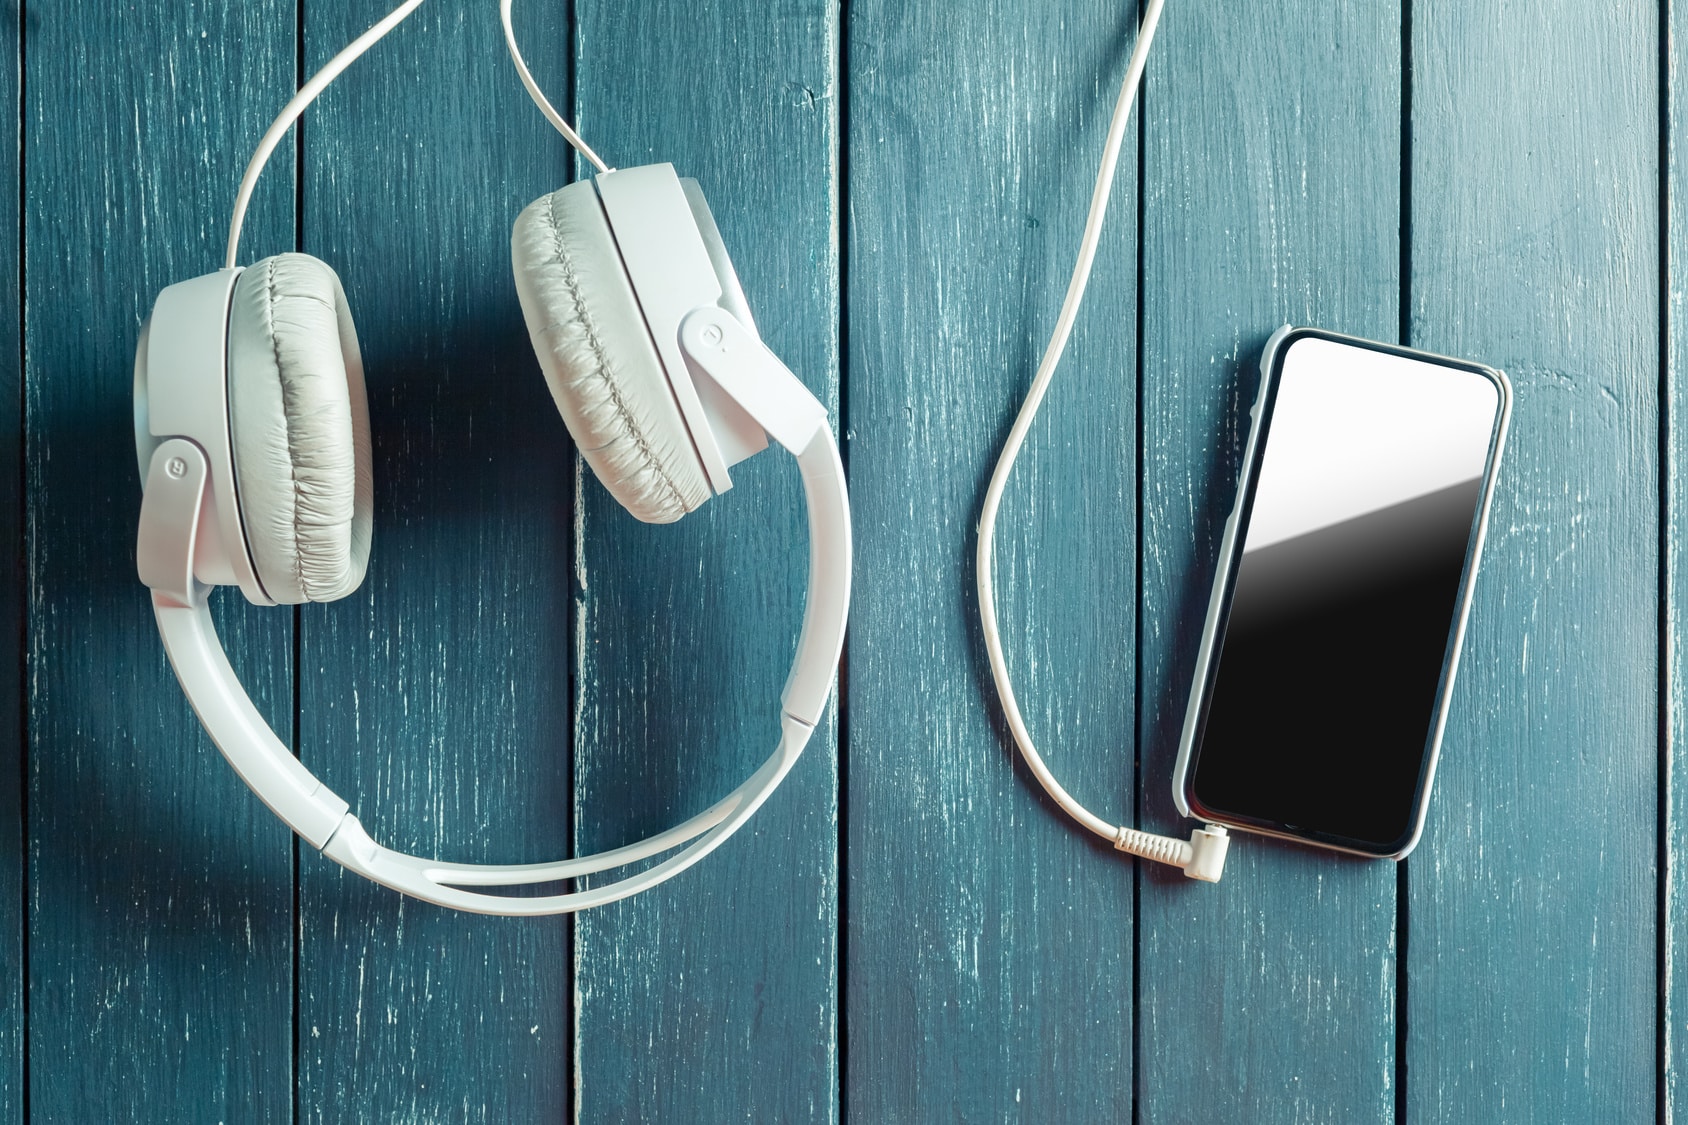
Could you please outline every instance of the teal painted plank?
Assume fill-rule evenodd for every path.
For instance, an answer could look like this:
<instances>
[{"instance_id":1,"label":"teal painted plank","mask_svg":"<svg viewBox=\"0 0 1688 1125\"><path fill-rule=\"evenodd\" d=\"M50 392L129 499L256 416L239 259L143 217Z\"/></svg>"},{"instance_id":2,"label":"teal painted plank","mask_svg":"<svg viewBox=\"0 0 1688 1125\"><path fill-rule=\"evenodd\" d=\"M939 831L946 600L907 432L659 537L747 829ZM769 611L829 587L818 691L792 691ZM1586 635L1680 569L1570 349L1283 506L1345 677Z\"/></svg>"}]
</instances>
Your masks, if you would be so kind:
<instances>
[{"instance_id":1,"label":"teal painted plank","mask_svg":"<svg viewBox=\"0 0 1688 1125\"><path fill-rule=\"evenodd\" d=\"M580 916L576 927L578 1115L584 1121L828 1121L838 1117L837 966L838 893L836 727L829 717L783 785L740 833L697 867L643 896ZM670 528L637 524L584 469L580 479L579 637L575 817L580 852L627 843L700 811L732 789L771 753L778 736L779 697L794 648L806 573L806 536L800 482L790 457L775 448L733 469L734 488ZM613 166L665 161L701 182L765 340L825 403L836 404L838 387L838 11L827 0L731 1L701 7L677 0L637 5L577 0L577 103L586 137Z\"/></svg>"},{"instance_id":2,"label":"teal painted plank","mask_svg":"<svg viewBox=\"0 0 1688 1125\"><path fill-rule=\"evenodd\" d=\"M1511 441L1496 498L1428 834L1408 869L1407 1116L1411 1121L1650 1121L1655 1120L1658 892L1656 854L1660 724L1658 651L1659 129L1659 9L1634 0L1596 9L1568 0L1523 5L1480 0L1461 5L1416 5L1412 16L1411 343L1505 368L1517 392Z\"/></svg>"},{"instance_id":3,"label":"teal painted plank","mask_svg":"<svg viewBox=\"0 0 1688 1125\"><path fill-rule=\"evenodd\" d=\"M24 909L23 740L24 705L22 672L26 604L24 590L24 493L22 477L22 376L20 347L0 345L0 459L0 710L0 981L6 982L0 998L0 1121L14 1122L23 1120L25 963L24 955L27 921ZM22 317L18 232L21 215L20 172L18 162L21 116L20 68L23 22L21 8L7 22L0 59L0 85L7 103L7 116L0 132L0 210L5 226L0 232L0 311L6 329L0 340L21 341Z\"/></svg>"},{"instance_id":4,"label":"teal painted plank","mask_svg":"<svg viewBox=\"0 0 1688 1125\"><path fill-rule=\"evenodd\" d=\"M1688 88L1684 82L1684 46L1688 41L1688 9L1677 3L1666 2L1665 120L1661 122L1667 160L1666 201L1666 271L1663 281L1668 303L1666 368L1661 394L1661 424L1665 427L1662 556L1666 569L1663 586L1665 717L1665 827L1662 913L1660 919L1665 979L1661 997L1661 1121L1669 1125L1688 1115L1688 965L1684 926L1688 924L1688 792L1688 548L1688 407L1688 292L1682 281L1688 274L1688 160L1684 129L1688 119Z\"/></svg>"},{"instance_id":5,"label":"teal painted plank","mask_svg":"<svg viewBox=\"0 0 1688 1125\"><path fill-rule=\"evenodd\" d=\"M304 246L340 271L360 336L370 396L376 485L375 535L368 580L340 604L308 607L302 615L301 755L347 799L378 841L426 856L504 863L554 859L566 854L572 458L522 326L509 264L509 227L525 202L554 186L566 164L542 120L531 109L505 56L495 5L427 5L344 76L305 121ZM488 918L447 911L372 885L307 852L300 857L299 1114L303 1121L535 1121L563 1116L570 1088L568 920ZM381 14L384 5L319 3L306 8L307 59L317 66ZM529 55L544 73L566 75L568 34L561 9L535 12Z\"/></svg>"},{"instance_id":6,"label":"teal painted plank","mask_svg":"<svg viewBox=\"0 0 1688 1125\"><path fill-rule=\"evenodd\" d=\"M43 5L29 7L24 117L28 264L25 328L29 547L28 553L30 1106L34 1119L57 1122L287 1121L291 1102L292 885L289 838L210 747L168 669L132 556L140 493L133 448L131 381L137 332L159 288L219 267L230 204L250 146L294 80L294 10L290 3L113 6L92 20L84 8ZM256 612L226 590L214 602L232 662L285 739L291 729L291 615ZM248 227L258 239L291 244L292 177L283 159L255 204Z\"/></svg>"},{"instance_id":7,"label":"teal painted plank","mask_svg":"<svg viewBox=\"0 0 1688 1125\"><path fill-rule=\"evenodd\" d=\"M1133 1083L1133 876L1130 863L1065 819L1020 765L990 682L973 593L974 527L987 478L1053 323L1072 262L1110 113L1135 30L1135 5L997 0L977 5L927 2L851 5L849 411L859 574L849 667L847 1105L857 1121L1130 1120ZM1005 645L1028 724L1063 783L1100 814L1129 819L1133 789L1135 583L1136 129L1131 130L1083 319L1006 495L997 535L996 580Z\"/></svg>"},{"instance_id":8,"label":"teal painted plank","mask_svg":"<svg viewBox=\"0 0 1688 1125\"><path fill-rule=\"evenodd\" d=\"M1145 164L1143 541L1142 646L1138 661L1144 753L1139 802L1144 825L1188 835L1172 804L1170 780L1224 520L1231 508L1261 347L1273 329L1292 320L1391 341L1398 330L1401 14L1398 3L1239 5L1217 0L1169 3L1150 72ZM1141 871L1141 1121L1348 1122L1390 1120L1395 1105L1395 864L1360 861L1238 834L1222 884L1201 887L1166 867Z\"/></svg>"}]
</instances>

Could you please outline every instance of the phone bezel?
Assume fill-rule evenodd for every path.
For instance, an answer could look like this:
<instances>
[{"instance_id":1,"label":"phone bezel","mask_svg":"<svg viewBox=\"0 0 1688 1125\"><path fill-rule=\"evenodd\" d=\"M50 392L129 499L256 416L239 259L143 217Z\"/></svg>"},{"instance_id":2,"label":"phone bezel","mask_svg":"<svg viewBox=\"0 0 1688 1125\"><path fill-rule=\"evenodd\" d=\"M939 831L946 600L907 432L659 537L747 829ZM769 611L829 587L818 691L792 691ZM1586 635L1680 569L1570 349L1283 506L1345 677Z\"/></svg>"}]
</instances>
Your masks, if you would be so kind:
<instances>
[{"instance_id":1,"label":"phone bezel","mask_svg":"<svg viewBox=\"0 0 1688 1125\"><path fill-rule=\"evenodd\" d=\"M1173 775L1173 800L1183 815L1247 832L1284 838L1352 854L1399 860L1411 852L1422 834L1470 608L1471 596L1486 535L1495 483L1510 422L1512 399L1511 383L1501 371L1480 364L1319 329L1286 326L1273 333L1261 355L1259 388L1250 412L1251 424L1232 510L1226 522ZM1229 612L1237 568L1267 442L1280 374L1291 346L1304 339L1317 339L1456 369L1487 378L1498 390L1499 406L1463 567L1454 616L1439 678L1436 702L1414 799L1414 815L1404 836L1381 844L1210 809L1195 799L1193 781Z\"/></svg>"}]
</instances>

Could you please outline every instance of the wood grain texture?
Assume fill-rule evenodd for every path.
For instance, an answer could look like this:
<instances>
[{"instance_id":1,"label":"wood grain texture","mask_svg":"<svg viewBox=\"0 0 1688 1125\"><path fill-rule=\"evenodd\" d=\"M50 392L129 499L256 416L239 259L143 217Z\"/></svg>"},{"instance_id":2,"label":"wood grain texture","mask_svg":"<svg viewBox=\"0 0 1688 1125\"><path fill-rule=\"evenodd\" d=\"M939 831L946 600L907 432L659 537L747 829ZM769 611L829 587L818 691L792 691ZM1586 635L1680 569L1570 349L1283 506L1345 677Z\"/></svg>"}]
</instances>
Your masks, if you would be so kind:
<instances>
[{"instance_id":1,"label":"wood grain texture","mask_svg":"<svg viewBox=\"0 0 1688 1125\"><path fill-rule=\"evenodd\" d=\"M1129 863L1075 830L1023 770L1002 720L979 632L972 561L977 512L996 457L1057 313L1135 24L1132 6L996 1L966 7L873 2L851 5L849 418L858 575L849 668L847 1106L856 1121L1129 1120L1132 1106L1132 876ZM1055 387L1006 494L995 546L1004 643L1030 728L1067 786L1100 814L1127 818L1133 795L1132 651L1135 571L1136 130L1128 141L1086 308Z\"/></svg>"},{"instance_id":2,"label":"wood grain texture","mask_svg":"<svg viewBox=\"0 0 1688 1125\"><path fill-rule=\"evenodd\" d=\"M1150 71L1145 158L1142 645L1138 661L1143 763L1140 805L1143 824L1187 835L1172 803L1170 781L1225 517L1231 509L1261 348L1271 331L1290 321L1391 341L1398 331L1401 12L1398 3L1239 5L1217 0L1169 4ZM1353 860L1238 834L1222 884L1202 887L1168 868L1140 868L1140 1110L1142 1122L1349 1122L1389 1120L1394 1111L1395 865Z\"/></svg>"},{"instance_id":3,"label":"wood grain texture","mask_svg":"<svg viewBox=\"0 0 1688 1125\"><path fill-rule=\"evenodd\" d=\"M646 895L582 915L577 922L578 1116L585 1121L829 1121L838 1117L838 862L836 726L827 719L792 772L748 826L702 864ZM734 488L671 528L638 525L585 469L580 484L576 844L581 852L631 842L701 810L739 784L770 754L778 737L779 697L794 649L805 581L806 531L800 483L792 460L777 448L733 469ZM578 0L576 101L584 134L613 166L668 162L703 186L765 341L828 405L838 401L838 11L828 0L730 1L701 7L678 0L636 5Z\"/></svg>"},{"instance_id":4,"label":"wood grain texture","mask_svg":"<svg viewBox=\"0 0 1688 1125\"><path fill-rule=\"evenodd\" d=\"M236 181L254 139L294 81L294 9L262 0L233 7L209 3L124 6L100 11L45 4L28 8L24 120L28 265L25 325L29 549L28 553L30 1109L39 1121L286 1121L290 1114L292 891L289 835L245 789L203 735L168 669L132 556L139 501L130 400L136 335L159 288L218 268ZM214 603L229 654L258 705L286 738L291 730L291 616L256 612L227 590ZM255 203L248 229L261 239L291 243L292 176L284 159Z\"/></svg>"},{"instance_id":5,"label":"wood grain texture","mask_svg":"<svg viewBox=\"0 0 1688 1125\"><path fill-rule=\"evenodd\" d=\"M340 271L359 331L371 402L376 493L374 549L364 588L337 605L307 607L301 621L301 756L344 796L379 841L418 854L480 862L539 862L567 854L571 453L521 323L510 266L509 228L523 204L555 183L565 165L543 121L531 110L504 53L495 5L427 5L344 76L304 123L304 246ZM300 857L299 1116L302 1121L535 1121L560 1115L570 1090L568 919L481 918L419 903L350 875L308 851ZM386 10L382 4L313 3L304 12L308 67L313 70ZM528 56L545 74L566 75L568 38L561 8L534 13Z\"/></svg>"},{"instance_id":6,"label":"wood grain texture","mask_svg":"<svg viewBox=\"0 0 1688 1125\"><path fill-rule=\"evenodd\" d=\"M138 500L128 403L136 332L160 287L215 268L246 154L300 76L294 0L70 5L10 4L0 65L0 215L0 338L0 1121L1134 1121L1429 1122L1682 1120L1687 1062L1688 816L1686 299L1659 265L1688 262L1681 4L1558 0L1168 5L1143 108L1142 190L1133 128L1084 319L1007 496L996 557L1005 639L1029 720L1061 778L1097 812L1170 828L1169 770L1260 344L1285 319L1394 339L1406 290L1407 342L1503 366L1517 387L1516 418L1427 832L1396 903L1397 869L1241 838L1218 888L1135 868L1070 825L1018 765L983 659L971 565L978 501L1057 308L1138 6L1029 0L518 2L528 60L612 164L668 160L703 182L769 344L841 415L857 526L856 593L842 704L765 810L713 858L653 893L573 920L462 917L369 885L295 844L209 746L168 670L132 560ZM526 861L622 843L674 822L735 785L768 751L803 592L801 490L778 451L739 467L736 488L672 529L637 525L577 463L530 351L509 272L508 227L521 206L568 179L572 162L508 68L493 5L429 4L333 87L259 184L244 260L302 245L342 273L363 343L376 436L377 528L369 581L338 605L257 611L226 589L214 601L231 657L266 716L331 783L383 843L453 858ZM390 7L311 0L303 12L305 68L317 65Z\"/></svg>"},{"instance_id":7,"label":"wood grain texture","mask_svg":"<svg viewBox=\"0 0 1688 1125\"><path fill-rule=\"evenodd\" d=\"M1666 259L1663 279L1668 347L1661 390L1661 423L1664 427L1661 555L1665 567L1662 606L1664 682L1664 837L1660 929L1663 979L1660 999L1661 1125L1675 1125L1688 1115L1688 941L1683 934L1688 921L1688 750L1688 291L1682 283L1688 276L1688 115L1684 49L1688 42L1688 10L1678 3L1663 4L1667 39L1664 45L1665 119L1661 122L1667 168L1665 181Z\"/></svg>"},{"instance_id":8,"label":"wood grain texture","mask_svg":"<svg viewBox=\"0 0 1688 1125\"><path fill-rule=\"evenodd\" d=\"M1516 410L1447 734L1429 832L1409 868L1407 1107L1410 1121L1650 1121L1656 1119L1658 706L1659 8L1635 1L1595 9L1567 0L1530 4L1483 1L1415 7L1412 26L1411 344L1479 359L1509 372Z\"/></svg>"},{"instance_id":9,"label":"wood grain texture","mask_svg":"<svg viewBox=\"0 0 1688 1125\"><path fill-rule=\"evenodd\" d=\"M22 476L22 305L19 233L21 221L20 139L21 111L20 70L23 22L21 9L8 12L0 32L0 97L5 103L5 121L0 126L0 272L0 432L0 983L0 1122L20 1122L24 1116L25 955L27 923L24 895L25 852L23 771L25 702L22 676L25 614L23 533L25 506Z\"/></svg>"}]
</instances>

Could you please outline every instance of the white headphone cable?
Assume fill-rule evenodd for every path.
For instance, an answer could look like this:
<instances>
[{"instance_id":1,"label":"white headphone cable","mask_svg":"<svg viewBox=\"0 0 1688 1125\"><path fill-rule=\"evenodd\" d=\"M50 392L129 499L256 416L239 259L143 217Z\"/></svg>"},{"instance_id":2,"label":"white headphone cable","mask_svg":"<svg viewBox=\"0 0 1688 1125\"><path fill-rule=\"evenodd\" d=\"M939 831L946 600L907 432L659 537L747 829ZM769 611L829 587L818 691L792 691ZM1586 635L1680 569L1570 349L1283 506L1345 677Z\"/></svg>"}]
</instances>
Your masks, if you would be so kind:
<instances>
[{"instance_id":1,"label":"white headphone cable","mask_svg":"<svg viewBox=\"0 0 1688 1125\"><path fill-rule=\"evenodd\" d=\"M341 72L419 7L423 0L406 0L336 55L304 84L282 110L263 136L248 163L239 188L231 220L224 269L234 269L238 261L237 249L245 215L258 177L279 142L303 112Z\"/></svg>"},{"instance_id":2,"label":"white headphone cable","mask_svg":"<svg viewBox=\"0 0 1688 1125\"><path fill-rule=\"evenodd\" d=\"M547 99L532 76L519 50L512 22L512 0L500 0L500 11L508 51L520 78L531 99L545 117L578 152L600 173L608 173L611 169L579 136Z\"/></svg>"},{"instance_id":3,"label":"white headphone cable","mask_svg":"<svg viewBox=\"0 0 1688 1125\"><path fill-rule=\"evenodd\" d=\"M1214 824L1197 830L1188 842L1111 824L1083 807L1055 779L1035 745L1021 714L1008 672L997 619L992 570L994 532L1003 491L1065 349L1088 284L1130 114L1165 0L1149 0L1111 121L1074 269L1051 337L994 470L980 514L977 539L976 576L982 628L991 670L1011 732L1030 771L1057 804L1087 829L1113 842L1117 850L1180 867L1191 877L1212 882L1220 878L1229 840L1223 827Z\"/></svg>"},{"instance_id":4,"label":"white headphone cable","mask_svg":"<svg viewBox=\"0 0 1688 1125\"><path fill-rule=\"evenodd\" d=\"M303 85L286 105L263 136L248 163L239 188L229 229L225 268L233 269L238 263L238 244L244 220L258 177L281 140L307 107L352 63L419 7L423 0L405 0L335 56ZM560 115L540 91L518 50L511 20L511 0L501 0L501 16L509 53L528 93L545 116L578 151L600 172L609 172L608 167Z\"/></svg>"}]
</instances>

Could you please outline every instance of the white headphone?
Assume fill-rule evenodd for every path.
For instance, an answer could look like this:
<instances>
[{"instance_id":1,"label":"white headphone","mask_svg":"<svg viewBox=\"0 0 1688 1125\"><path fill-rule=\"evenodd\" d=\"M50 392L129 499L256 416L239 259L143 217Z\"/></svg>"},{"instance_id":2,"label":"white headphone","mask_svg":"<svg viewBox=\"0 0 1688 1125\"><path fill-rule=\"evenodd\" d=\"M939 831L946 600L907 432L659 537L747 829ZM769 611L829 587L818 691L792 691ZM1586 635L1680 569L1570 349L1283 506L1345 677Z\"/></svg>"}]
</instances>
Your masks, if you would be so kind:
<instances>
[{"instance_id":1,"label":"white headphone","mask_svg":"<svg viewBox=\"0 0 1688 1125\"><path fill-rule=\"evenodd\" d=\"M161 291L138 344L134 394L137 446L144 483L136 556L169 658L197 716L239 776L299 837L355 873L418 898L478 914L534 915L569 912L626 898L676 875L720 845L756 811L791 768L824 712L840 655L850 587L851 528L843 470L824 406L761 342L702 192L667 164L613 171L585 146L539 92L515 48L508 0L501 0L505 32L519 75L540 109L600 172L530 204L515 223L511 250L518 294L542 371L582 455L622 506L645 522L672 522L730 487L729 466L776 442L797 458L810 523L809 585L796 656L781 698L780 739L769 759L730 795L685 822L643 841L589 857L530 865L475 865L432 861L382 847L270 729L240 684L216 636L208 606L211 586L234 585L260 605L329 601L350 594L362 580L370 549L373 489L363 372L353 325L338 278L326 264L303 254L282 254L241 269L236 254L244 211L261 168L290 126L332 79L423 2L407 0L313 75L270 127L246 169L234 210L226 268ZM542 897L508 897L477 890L567 880L630 865L668 852L669 858L607 885Z\"/></svg>"}]
</instances>

